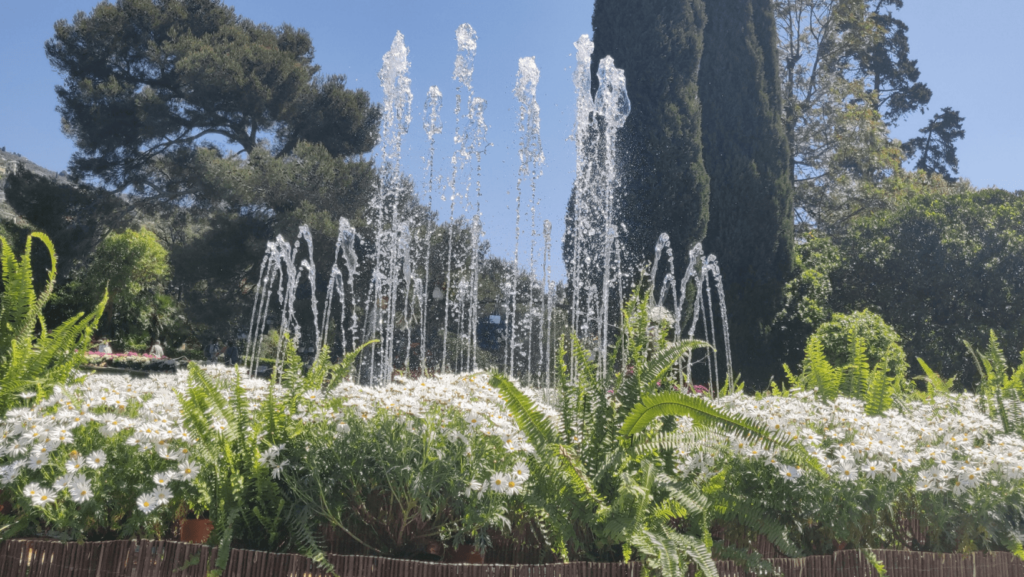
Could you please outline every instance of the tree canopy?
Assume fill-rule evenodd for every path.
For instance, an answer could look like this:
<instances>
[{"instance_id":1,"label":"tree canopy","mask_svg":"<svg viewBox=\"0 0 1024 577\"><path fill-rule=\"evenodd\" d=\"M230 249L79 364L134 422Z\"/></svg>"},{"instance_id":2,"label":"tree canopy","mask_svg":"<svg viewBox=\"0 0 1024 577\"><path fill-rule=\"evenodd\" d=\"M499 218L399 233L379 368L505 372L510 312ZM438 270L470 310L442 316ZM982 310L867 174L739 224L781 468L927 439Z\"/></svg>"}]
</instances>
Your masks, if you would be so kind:
<instances>
[{"instance_id":1,"label":"tree canopy","mask_svg":"<svg viewBox=\"0 0 1024 577\"><path fill-rule=\"evenodd\" d=\"M246 20L218 0L120 0L115 4L101 3L89 14L80 11L71 22L57 21L54 36L46 44L46 55L64 80L56 89L65 133L74 140L77 150L69 164L75 177L96 179L120 192L130 187L137 193L160 194L164 172L161 162L187 153L207 137L218 137L248 155L272 134L277 138L269 147L279 154L289 154L302 139L323 144L333 155L351 155L369 151L375 143L380 114L365 91L348 91L343 76L317 77L320 68L313 63L314 48L308 32L285 25L275 27Z\"/></svg>"},{"instance_id":2,"label":"tree canopy","mask_svg":"<svg viewBox=\"0 0 1024 577\"><path fill-rule=\"evenodd\" d=\"M951 181L953 177L959 170L959 162L956 152L955 141L964 138L966 133L963 127L963 119L958 112L949 107L945 107L923 128L918 131L922 136L910 139L905 143L904 148L911 157L920 154L914 168L930 174L938 174Z\"/></svg>"}]
</instances>

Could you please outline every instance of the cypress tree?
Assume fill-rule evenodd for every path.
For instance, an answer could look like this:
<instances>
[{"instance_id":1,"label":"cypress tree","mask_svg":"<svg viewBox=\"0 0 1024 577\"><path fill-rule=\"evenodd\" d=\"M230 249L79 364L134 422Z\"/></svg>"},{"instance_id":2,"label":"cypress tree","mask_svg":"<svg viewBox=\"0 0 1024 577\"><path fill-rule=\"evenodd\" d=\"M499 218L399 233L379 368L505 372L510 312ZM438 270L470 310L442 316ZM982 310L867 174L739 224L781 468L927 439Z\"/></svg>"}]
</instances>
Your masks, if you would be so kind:
<instances>
[{"instance_id":1,"label":"cypress tree","mask_svg":"<svg viewBox=\"0 0 1024 577\"><path fill-rule=\"evenodd\" d=\"M699 83L704 164L710 177L710 213L704 250L718 255L723 275L732 342L737 368L755 385L781 370L772 364L766 337L767 329L781 302L783 287L793 267L793 187L789 169L789 149L783 122L777 57L775 20L770 0L708 0Z\"/></svg>"},{"instance_id":2,"label":"cypress tree","mask_svg":"<svg viewBox=\"0 0 1024 577\"><path fill-rule=\"evenodd\" d=\"M624 70L632 110L619 134L620 173L622 186L619 198L620 221L628 233L622 236L624 252L635 262L651 259L659 233L668 232L677 255L704 237L708 215L708 177L701 159L701 122L697 83L705 18L703 0L596 0L592 21L595 47L592 59L593 89L598 87L596 74L600 60L608 54L614 58L616 66Z\"/></svg>"}]
</instances>

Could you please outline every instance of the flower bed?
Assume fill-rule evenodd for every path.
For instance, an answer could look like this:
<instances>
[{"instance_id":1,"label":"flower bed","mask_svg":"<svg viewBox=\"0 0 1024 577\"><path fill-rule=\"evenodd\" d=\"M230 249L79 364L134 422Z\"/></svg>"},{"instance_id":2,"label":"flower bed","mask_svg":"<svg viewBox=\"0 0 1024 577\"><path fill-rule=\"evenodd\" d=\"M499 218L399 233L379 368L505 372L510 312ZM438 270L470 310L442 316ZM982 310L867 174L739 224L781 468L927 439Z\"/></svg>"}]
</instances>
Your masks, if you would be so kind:
<instances>
[{"instance_id":1,"label":"flower bed","mask_svg":"<svg viewBox=\"0 0 1024 577\"><path fill-rule=\"evenodd\" d=\"M86 353L86 368L112 368L141 371L173 371L179 369L179 363L174 359L132 352L120 353L103 353L91 351Z\"/></svg>"},{"instance_id":2,"label":"flower bed","mask_svg":"<svg viewBox=\"0 0 1024 577\"><path fill-rule=\"evenodd\" d=\"M820 471L807 471L796 465L784 463L771 451L734 437L728 445L713 445L684 456L678 471L712 484L724 500L756 495L760 513L780 520L793 529L791 538L805 551L841 549L845 543L884 542L914 549L953 551L972 545L1013 549L1012 524L1018 518L1024 492L1024 440L1013 434L1005 434L1002 424L989 418L974 394L950 394L906 403L902 412L892 409L879 416L866 415L864 402L842 397L830 402L818 401L813 392L797 392L787 395L729 395L714 401L719 408L765 423L781 436L801 444L820 466Z\"/></svg>"},{"instance_id":3,"label":"flower bed","mask_svg":"<svg viewBox=\"0 0 1024 577\"><path fill-rule=\"evenodd\" d=\"M305 550L292 525L296 514L306 515L303 526L344 528L347 538L378 555L435 559L438 549L470 542L480 547L491 546L491 536L530 526L531 471L527 463L534 450L486 375L445 375L428 379L401 379L384 387L364 387L331 378L314 367L307 373L286 366L279 385L222 367L153 375L143 378L96 373L55 389L51 397L10 410L0 424L0 491L10 507L2 519L13 535L43 535L63 540L174 537L178 520L188 513L215 520L214 538L268 551ZM945 393L871 416L860 401L843 398L823 403L811 391L750 396L734 393L714 400L712 406L759 422L810 453L813 466L803 468L737 435L712 436L704 447L676 455L676 477L700 488L713 505L708 523L724 529L727 542L743 543L730 533L738 515L747 514L783 527L781 540L789 554L806 554L881 543L913 549L956 551L971 547L1013 550L1013 520L1024 499L1024 441L988 417L977 396ZM240 509L259 511L233 534L225 531L241 514L219 508L233 499ZM564 430L559 413L525 390L547 421ZM675 418L683 434L693 429L691 420Z\"/></svg>"},{"instance_id":4,"label":"flower bed","mask_svg":"<svg viewBox=\"0 0 1024 577\"><path fill-rule=\"evenodd\" d=\"M428 500L433 508L417 510L438 526L419 528L440 541L484 539L485 528L499 526L507 499L521 493L530 473L518 455L531 450L483 375L404 381L381 388L366 388L343 382L327 395L317 386L276 407L301 443L271 444L267 436L271 423L259 421L270 399L285 399L296 392L260 379L241 378L231 369L192 370L143 378L92 373L78 383L56 388L53 395L29 408L12 409L0 425L0 488L11 503L21 534L41 533L65 539L103 539L126 534L142 537L169 537L183 509L209 515L209 495L217 490L218 472L229 448L220 443L241 433L232 414L213 411L198 414L209 430L189 421L192 403L198 402L196 375L215 383L227 403L240 407L252 435L250 481L270 496L292 491L293 499L312 483L351 482L340 501L308 503L328 515L347 507L350 499L380 498L379 489L390 481L415 485L413 477L433 480L421 495L414 487L402 497L421 506ZM424 543L394 535L386 553L408 555ZM407 479L396 478L417 459L419 468ZM403 451L382 454L384 447ZM387 470L373 470L373 462Z\"/></svg>"}]
</instances>

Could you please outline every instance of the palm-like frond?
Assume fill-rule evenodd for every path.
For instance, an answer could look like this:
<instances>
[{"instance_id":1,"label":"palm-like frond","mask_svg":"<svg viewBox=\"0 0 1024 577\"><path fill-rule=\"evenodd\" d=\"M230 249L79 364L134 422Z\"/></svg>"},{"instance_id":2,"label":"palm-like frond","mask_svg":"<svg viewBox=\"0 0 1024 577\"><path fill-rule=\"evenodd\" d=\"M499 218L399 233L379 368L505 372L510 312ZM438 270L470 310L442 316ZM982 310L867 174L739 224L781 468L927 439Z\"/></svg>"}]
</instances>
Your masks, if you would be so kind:
<instances>
[{"instance_id":1,"label":"palm-like frond","mask_svg":"<svg viewBox=\"0 0 1024 577\"><path fill-rule=\"evenodd\" d=\"M888 376L888 368L885 363L881 362L868 373L865 398L865 411L868 415L877 416L882 414L892 406L895 392L895 378Z\"/></svg>"},{"instance_id":2,"label":"palm-like frond","mask_svg":"<svg viewBox=\"0 0 1024 577\"><path fill-rule=\"evenodd\" d=\"M870 377L870 368L866 352L866 347L858 337L855 332L851 330L848 336L849 340L849 355L850 361L843 371L842 385L841 392L846 396L863 400L867 396L868 384Z\"/></svg>"},{"instance_id":3,"label":"palm-like frond","mask_svg":"<svg viewBox=\"0 0 1024 577\"><path fill-rule=\"evenodd\" d=\"M621 396L624 406L630 407L640 402L644 395L653 390L656 383L663 380L674 364L683 356L696 348L703 347L711 347L706 342L698 340L681 340L670 345L654 354L633 373L624 380L624 390Z\"/></svg>"},{"instance_id":4,"label":"palm-like frond","mask_svg":"<svg viewBox=\"0 0 1024 577\"><path fill-rule=\"evenodd\" d=\"M954 387L954 378L944 379L937 373L921 358L917 356L917 360L925 375L916 378L925 382L929 399L933 398L937 395L949 392Z\"/></svg>"}]
</instances>

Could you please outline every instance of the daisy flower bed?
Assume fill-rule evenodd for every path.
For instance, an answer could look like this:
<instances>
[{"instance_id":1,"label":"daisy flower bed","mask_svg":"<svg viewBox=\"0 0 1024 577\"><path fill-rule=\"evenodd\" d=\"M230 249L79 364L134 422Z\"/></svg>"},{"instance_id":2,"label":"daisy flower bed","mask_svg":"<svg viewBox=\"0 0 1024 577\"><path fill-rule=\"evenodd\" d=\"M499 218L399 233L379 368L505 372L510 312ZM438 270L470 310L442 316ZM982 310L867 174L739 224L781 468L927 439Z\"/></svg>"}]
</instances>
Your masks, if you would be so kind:
<instances>
[{"instance_id":1,"label":"daisy flower bed","mask_svg":"<svg viewBox=\"0 0 1024 577\"><path fill-rule=\"evenodd\" d=\"M486 542L486 530L507 524L508 514L530 482L523 456L531 450L484 375L449 375L370 388L342 381L329 392L299 380L271 386L268 380L245 378L229 370L193 369L143 378L95 373L55 390L47 400L25 399L26 406L10 410L0 423L0 486L7 522L14 523L7 536L43 535L63 539L170 538L182 517L209 517L215 522L214 540L227 534L229 543L268 550L302 550L296 516L308 527L332 525L372 552L405 557L441 542ZM238 506L225 508L225 500Z\"/></svg>"},{"instance_id":2,"label":"daisy flower bed","mask_svg":"<svg viewBox=\"0 0 1024 577\"><path fill-rule=\"evenodd\" d=\"M753 515L778 527L793 550L805 555L857 547L871 547L967 553L978 549L1020 551L1020 532L1024 519L1024 442L1018 434L1006 434L1003 425L990 418L980 398L970 393L938 395L928 400L915 400L877 416L866 415L864 402L842 397L832 401L819 401L813 391L752 396L735 393L713 401L718 408L764 423L782 437L802 446L819 466L815 471L782 462L773 452L736 438L681 456L678 473L704 483L706 493L720 502L721 524L727 526L740 515Z\"/></svg>"},{"instance_id":3,"label":"daisy flower bed","mask_svg":"<svg viewBox=\"0 0 1024 577\"><path fill-rule=\"evenodd\" d=\"M173 538L179 521L187 517L211 518L215 527L210 542L271 551L311 551L324 544L310 530L326 526L366 552L408 558L468 542L485 549L492 534L529 520L530 473L527 456L533 451L486 375L443 375L369 388L342 381L324 387L325 375L282 374L279 385L226 370L193 368L144 378L92 373L40 400L27 399L0 421L0 492L9 537L43 535L65 540ZM700 485L714 505L711 522L735 542L752 536L728 533L745 517L757 519L779 548L790 555L825 553L848 547L883 547L955 552L983 549L1016 549L1024 508L1024 442L988 417L978 398L969 394L943 395L871 417L856 400L819 401L812 392L751 396L736 393L713 400L717 408L759 421L808 452L817 466L803 469L736 436L675 457L675 474ZM526 390L551 422L560 423L559 414ZM675 420L684 429L693 426L687 418Z\"/></svg>"}]
</instances>

